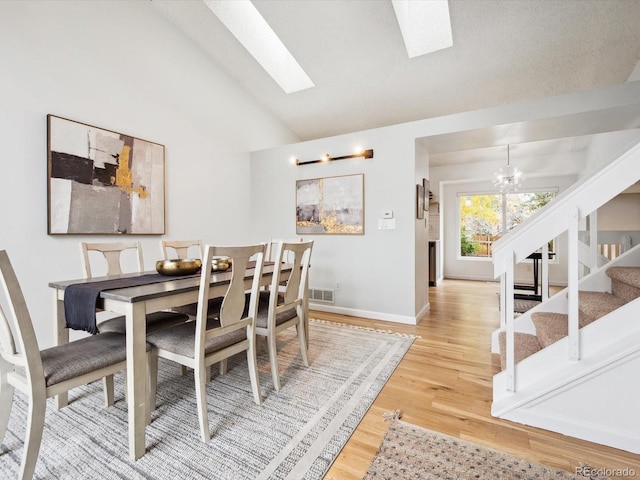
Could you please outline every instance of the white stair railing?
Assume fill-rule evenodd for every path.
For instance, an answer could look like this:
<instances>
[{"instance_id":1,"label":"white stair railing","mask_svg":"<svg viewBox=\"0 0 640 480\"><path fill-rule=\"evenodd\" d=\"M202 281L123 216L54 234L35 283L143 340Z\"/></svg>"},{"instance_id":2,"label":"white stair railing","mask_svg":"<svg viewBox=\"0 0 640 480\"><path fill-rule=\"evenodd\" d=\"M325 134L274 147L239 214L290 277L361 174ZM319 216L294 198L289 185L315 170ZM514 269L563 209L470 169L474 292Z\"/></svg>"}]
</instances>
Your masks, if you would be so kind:
<instances>
[{"instance_id":1,"label":"white stair railing","mask_svg":"<svg viewBox=\"0 0 640 480\"><path fill-rule=\"evenodd\" d=\"M595 213L597 209L640 179L640 142L635 142L632 146L626 148L610 162L592 176L584 178L562 193L546 206L499 240L493 246L494 277L500 277L501 285L501 327L506 333L505 371L506 377L506 390L514 393L517 389L517 382L515 364L515 333L513 303L514 295L514 273L515 265L537 250L542 250L543 296L548 289L548 242L567 231L568 295L568 326L569 346L568 359L575 361L580 360L579 322L578 317L579 247L579 222L590 215L590 269L597 268L597 217Z\"/></svg>"}]
</instances>

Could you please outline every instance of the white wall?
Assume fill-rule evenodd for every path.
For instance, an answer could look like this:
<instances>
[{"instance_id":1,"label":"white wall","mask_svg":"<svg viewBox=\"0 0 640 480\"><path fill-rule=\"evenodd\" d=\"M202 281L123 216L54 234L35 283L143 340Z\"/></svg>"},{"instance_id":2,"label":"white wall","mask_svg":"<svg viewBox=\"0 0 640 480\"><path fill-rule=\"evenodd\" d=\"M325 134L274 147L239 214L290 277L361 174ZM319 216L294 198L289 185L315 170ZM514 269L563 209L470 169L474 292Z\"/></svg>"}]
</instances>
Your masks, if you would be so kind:
<instances>
[{"instance_id":1,"label":"white wall","mask_svg":"<svg viewBox=\"0 0 640 480\"><path fill-rule=\"evenodd\" d=\"M640 129L630 129L628 130L612 132L595 136L591 142L587 154L585 168L580 177L590 176L590 175L618 157L621 153L640 140Z\"/></svg>"},{"instance_id":2,"label":"white wall","mask_svg":"<svg viewBox=\"0 0 640 480\"><path fill-rule=\"evenodd\" d=\"M626 194L620 194L598 209L598 231L623 231L627 230L640 231L640 193L628 193Z\"/></svg>"},{"instance_id":3,"label":"white wall","mask_svg":"<svg viewBox=\"0 0 640 480\"><path fill-rule=\"evenodd\" d=\"M418 319L424 314L429 307L428 289L429 281L428 251L429 231L429 213L423 211L424 219L416 219L415 230L415 262L414 266L415 284L415 311ZM429 153L420 142L415 140L415 183L418 185L423 185L423 179L429 179ZM425 194L427 205L428 207L428 190Z\"/></svg>"},{"instance_id":4,"label":"white wall","mask_svg":"<svg viewBox=\"0 0 640 480\"><path fill-rule=\"evenodd\" d=\"M488 179L485 166L481 176L469 165L428 168L427 152L415 148L416 139L436 135L587 112L637 103L640 96L640 81L585 92L440 117L253 152L251 156L252 192L252 236L254 240L295 236L295 180L358 173L365 173L365 235L360 237L340 236L309 236L316 239L309 282L313 288L334 288L339 281L343 288L335 294L336 305L324 308L340 313L408 323L415 323L428 307L427 293L422 290L427 278L427 264L420 257L422 247L427 248L425 222L415 220L415 184L425 175L431 182L431 191L442 193L446 180L467 180ZM550 157L527 159L536 169L521 164L523 170L546 172L547 181L531 177L538 183L564 186L568 180L549 181L549 176L575 176L584 166L584 155L577 155L578 167L564 156L562 161ZM297 167L288 162L292 156L304 161L318 158L327 153L335 156L348 153L357 145L375 150L375 158L368 160L351 160ZM377 230L377 221L385 210L393 210L397 219L398 230ZM489 166L491 175L503 162ZM441 223L450 213L440 212ZM492 279L492 275L483 273L481 278ZM424 240L420 229L425 229Z\"/></svg>"},{"instance_id":5,"label":"white wall","mask_svg":"<svg viewBox=\"0 0 640 480\"><path fill-rule=\"evenodd\" d=\"M253 153L251 162L253 202L252 209L252 236L255 241L266 240L271 237L286 238L295 237L296 203L296 180L364 173L365 217L365 235L305 235L315 241L310 272L310 287L333 289L339 281L342 288L335 293L336 304L332 306L333 311L406 323L415 322L415 228L415 161L414 142L392 127L290 145ZM375 151L372 159L352 159L326 163L296 166L289 161L291 157L306 161L317 159L327 153L333 156L351 154L357 146ZM386 210L392 210L397 223L396 230L377 230L378 220Z\"/></svg>"},{"instance_id":6,"label":"white wall","mask_svg":"<svg viewBox=\"0 0 640 480\"><path fill-rule=\"evenodd\" d=\"M0 130L2 137L0 206L1 248L7 250L17 272L31 310L41 348L52 345L52 293L48 287L50 281L82 277L79 241L113 241L116 237L47 236L47 198L46 115L50 113L163 144L166 149L166 238L201 238L208 242L232 243L248 241L251 210L249 151L298 140L296 136L245 94L149 2L100 1L84 2L24 2L0 1ZM146 267L150 270L160 257L159 236L142 236Z\"/></svg>"}]
</instances>

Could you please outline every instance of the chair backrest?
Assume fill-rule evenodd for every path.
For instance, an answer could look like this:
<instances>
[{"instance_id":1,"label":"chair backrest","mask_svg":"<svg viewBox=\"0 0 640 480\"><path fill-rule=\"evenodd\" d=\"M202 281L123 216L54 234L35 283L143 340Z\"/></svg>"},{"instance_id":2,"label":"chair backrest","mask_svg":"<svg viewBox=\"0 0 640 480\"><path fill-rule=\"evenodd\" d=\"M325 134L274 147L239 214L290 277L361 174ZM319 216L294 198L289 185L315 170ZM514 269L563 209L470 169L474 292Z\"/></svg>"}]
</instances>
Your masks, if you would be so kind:
<instances>
[{"instance_id":1,"label":"chair backrest","mask_svg":"<svg viewBox=\"0 0 640 480\"><path fill-rule=\"evenodd\" d=\"M89 251L96 251L102 253L107 263L107 270L106 275L117 275L123 273L121 262L122 253L126 250L133 249L137 260L137 272L142 272L144 268L141 245L139 241L133 242L92 243L81 242L81 247L82 259L86 278L92 278L92 273L90 257Z\"/></svg>"},{"instance_id":2,"label":"chair backrest","mask_svg":"<svg viewBox=\"0 0 640 480\"><path fill-rule=\"evenodd\" d=\"M271 294L269 300L269 309L270 317L276 310L276 306L281 310L286 310L292 307L301 305L307 289L308 273L313 244L313 240L308 241L294 242L282 241L277 244L276 252L273 261L275 262L274 273L270 288L271 292L279 292L278 295ZM282 270L285 264L292 264L292 269L282 278ZM279 298L283 299L282 305L277 305Z\"/></svg>"},{"instance_id":3,"label":"chair backrest","mask_svg":"<svg viewBox=\"0 0 640 480\"><path fill-rule=\"evenodd\" d=\"M207 309L209 294L210 278L212 267L212 259L221 256L232 258L231 279L223 300L219 316L221 326L225 328L236 326L252 325L255 329L254 320L257 312L259 288L262 274L266 245L262 243L257 245L235 246L217 246L209 245L205 246L198 301L198 309L195 321L202 323L196 329L204 328L207 318ZM253 276L250 287L246 286L245 278L250 268L254 268ZM246 290L250 290L248 313L245 317Z\"/></svg>"},{"instance_id":4,"label":"chair backrest","mask_svg":"<svg viewBox=\"0 0 640 480\"><path fill-rule=\"evenodd\" d=\"M28 384L32 389L35 381L41 382L41 387L44 388L44 376L42 362L36 336L26 302L17 278L6 251L0 249L0 278L4 298L0 299L0 369L12 371L11 365L24 367ZM10 316L7 317L1 305L5 305ZM14 328L15 336L12 332L11 324Z\"/></svg>"},{"instance_id":5,"label":"chair backrest","mask_svg":"<svg viewBox=\"0 0 640 480\"><path fill-rule=\"evenodd\" d=\"M164 258L166 260L177 258L179 259L196 258L202 259L203 255L203 244L202 240L161 240L161 246ZM176 256L169 256L172 251ZM193 255L195 252L197 246L197 255ZM191 251L192 255L189 255Z\"/></svg>"}]
</instances>

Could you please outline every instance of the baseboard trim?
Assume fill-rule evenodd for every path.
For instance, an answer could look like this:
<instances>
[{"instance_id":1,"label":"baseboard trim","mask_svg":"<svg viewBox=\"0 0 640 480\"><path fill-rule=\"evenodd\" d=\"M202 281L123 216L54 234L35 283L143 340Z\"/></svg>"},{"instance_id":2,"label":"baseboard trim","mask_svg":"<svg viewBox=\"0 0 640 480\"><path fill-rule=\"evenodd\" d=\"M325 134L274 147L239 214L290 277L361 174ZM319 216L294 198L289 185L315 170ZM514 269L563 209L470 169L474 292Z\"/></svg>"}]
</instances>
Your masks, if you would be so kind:
<instances>
[{"instance_id":1,"label":"baseboard trim","mask_svg":"<svg viewBox=\"0 0 640 480\"><path fill-rule=\"evenodd\" d=\"M515 410L505 415L498 417L522 424L552 431L591 442L612 447L636 454L640 453L640 439L636 432L613 428L581 418L574 419L563 416L530 411Z\"/></svg>"},{"instance_id":2,"label":"baseboard trim","mask_svg":"<svg viewBox=\"0 0 640 480\"><path fill-rule=\"evenodd\" d=\"M416 317L405 316L371 311L332 306L309 302L309 307L311 310L315 310L323 312L352 316L362 317L377 320L387 321L396 323L412 325L417 325L422 316L429 310L431 304L427 304Z\"/></svg>"}]
</instances>

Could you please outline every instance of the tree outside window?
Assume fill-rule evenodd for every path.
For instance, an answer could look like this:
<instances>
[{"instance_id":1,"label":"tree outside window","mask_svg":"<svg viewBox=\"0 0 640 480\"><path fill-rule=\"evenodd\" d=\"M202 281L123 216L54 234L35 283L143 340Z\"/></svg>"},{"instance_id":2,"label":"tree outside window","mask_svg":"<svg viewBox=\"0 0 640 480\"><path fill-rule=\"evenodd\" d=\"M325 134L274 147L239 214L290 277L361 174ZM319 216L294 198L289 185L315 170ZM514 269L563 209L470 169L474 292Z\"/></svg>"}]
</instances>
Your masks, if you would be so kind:
<instances>
[{"instance_id":1,"label":"tree outside window","mask_svg":"<svg viewBox=\"0 0 640 480\"><path fill-rule=\"evenodd\" d=\"M555 192L544 191L504 194L459 195L460 246L460 255L466 257L491 257L493 244L502 236L524 221L552 200L555 195Z\"/></svg>"}]
</instances>

